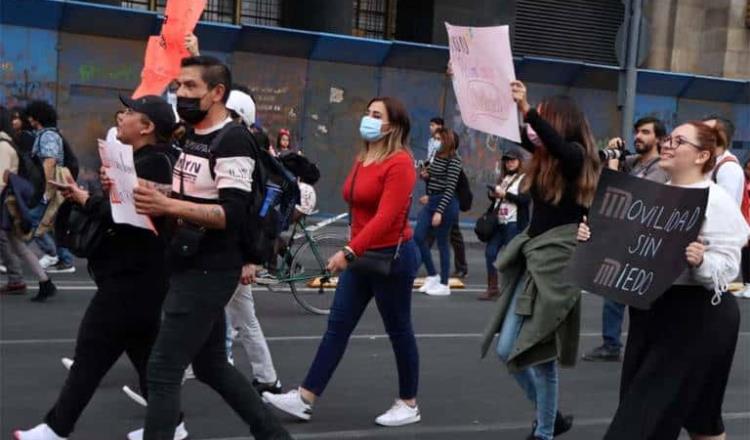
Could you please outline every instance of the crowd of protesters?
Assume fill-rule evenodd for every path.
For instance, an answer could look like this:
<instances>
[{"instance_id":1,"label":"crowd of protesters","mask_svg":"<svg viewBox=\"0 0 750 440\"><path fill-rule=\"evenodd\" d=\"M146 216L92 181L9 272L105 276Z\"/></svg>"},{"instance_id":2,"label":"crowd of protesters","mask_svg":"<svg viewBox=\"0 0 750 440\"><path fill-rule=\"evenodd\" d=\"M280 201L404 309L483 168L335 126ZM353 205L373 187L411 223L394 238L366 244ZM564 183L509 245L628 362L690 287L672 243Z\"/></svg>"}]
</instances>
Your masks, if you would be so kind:
<instances>
[{"instance_id":1,"label":"crowd of protesters","mask_svg":"<svg viewBox=\"0 0 750 440\"><path fill-rule=\"evenodd\" d=\"M464 172L458 135L439 118L432 119L427 155L417 168L409 145L411 124L406 107L395 97L374 97L363 110L359 131L362 140L352 147L353 164L340 190L350 209L351 232L346 246L329 256L327 270L339 276L326 331L301 385L284 393L255 310L252 286L264 265L270 278L279 249L278 237L266 238L267 222L294 221L315 211L314 180L304 172L292 172L292 220L264 214L277 188L289 187L281 170L310 168L288 129L279 130L274 145L257 121L251 91L234 83L230 69L216 58L200 55L193 35L185 43L190 51L173 86L175 106L161 96L120 97L122 106L106 139L131 147L139 183L133 194L136 211L152 220L158 235L138 227L113 223L111 200L115 185L104 166L100 172L101 192L88 191L76 182L78 159L57 125L56 109L40 100L12 110L0 106L0 147L1 187L0 254L9 279L1 294L24 294L27 288L21 270L27 267L40 284L33 301L47 302L57 290L49 274L74 273L73 251L88 258L88 268L97 289L81 321L67 380L40 425L13 433L16 440L58 440L68 438L105 374L125 352L139 376L139 399L148 407L143 427L128 434L129 440L184 440L188 435L181 408L181 388L187 369L221 395L257 439L292 439L271 408L308 421L323 394L367 305L374 299L392 344L398 375L398 393L392 406L374 419L376 424L392 428L422 421L418 400L419 353L412 323L412 293L416 275L424 263L427 276L419 291L432 296L450 296L451 242L461 263L454 276L468 273L458 221ZM686 188L709 188L706 215L699 238L684 249L685 271L648 311L630 308L630 325L623 359L621 335L625 306L606 299L602 314L603 344L582 357L588 361L622 361L621 399L605 439L676 439L684 427L693 439L725 439L721 410L739 332L738 300L725 289L742 272L746 283L750 280L748 209L750 204L750 163L743 167L731 152L734 124L718 115L678 124L670 134L662 121L648 116L634 123L635 154L627 155L621 138L612 138L604 152L598 151L586 115L569 96L549 96L532 107L523 81L508 84L522 121L520 146L501 151L501 176L487 184L489 233L485 235L487 288L479 299L496 301L481 341L483 357L492 346L537 413L528 439L549 440L572 429L574 418L559 409L559 369L577 363L582 291L563 275L576 247L598 233L586 220L604 167L663 184ZM236 331L253 367L253 382L236 369L231 354L231 333ZM70 237L83 218L92 232L85 242ZM408 221L413 200L422 203L414 229ZM435 268L430 249L433 239L437 244L441 264ZM750 297L748 283L735 296ZM419 178L424 181L425 195L417 195Z\"/></svg>"}]
</instances>

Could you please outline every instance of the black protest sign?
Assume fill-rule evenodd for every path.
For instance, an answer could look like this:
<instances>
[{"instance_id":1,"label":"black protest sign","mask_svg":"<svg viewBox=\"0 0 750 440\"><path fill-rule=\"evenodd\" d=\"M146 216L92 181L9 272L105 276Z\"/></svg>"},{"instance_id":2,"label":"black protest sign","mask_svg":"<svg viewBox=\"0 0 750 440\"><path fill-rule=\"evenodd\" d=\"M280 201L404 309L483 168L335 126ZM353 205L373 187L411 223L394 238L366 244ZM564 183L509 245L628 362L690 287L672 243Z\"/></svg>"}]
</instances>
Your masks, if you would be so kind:
<instances>
[{"instance_id":1,"label":"black protest sign","mask_svg":"<svg viewBox=\"0 0 750 440\"><path fill-rule=\"evenodd\" d=\"M640 309L648 309L651 303L664 293L687 267L685 250L689 243L696 240L704 219L709 189L682 188L660 184L609 170L603 170L589 216L591 239L584 243L579 243L568 268L568 274L573 283L582 289Z\"/></svg>"}]
</instances>

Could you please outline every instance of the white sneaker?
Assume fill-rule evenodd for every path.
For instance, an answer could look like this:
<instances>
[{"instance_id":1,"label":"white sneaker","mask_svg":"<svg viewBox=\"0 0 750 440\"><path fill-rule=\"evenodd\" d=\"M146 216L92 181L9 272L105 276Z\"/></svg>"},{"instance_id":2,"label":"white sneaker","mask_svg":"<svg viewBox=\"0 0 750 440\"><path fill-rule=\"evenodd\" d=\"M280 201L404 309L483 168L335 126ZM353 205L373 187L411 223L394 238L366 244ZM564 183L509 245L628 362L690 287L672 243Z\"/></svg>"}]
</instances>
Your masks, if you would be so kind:
<instances>
[{"instance_id":1,"label":"white sneaker","mask_svg":"<svg viewBox=\"0 0 750 440\"><path fill-rule=\"evenodd\" d=\"M174 440L183 440L188 437L188 433L185 427L184 421L175 428ZM127 436L128 440L143 440L144 428L130 432Z\"/></svg>"},{"instance_id":2,"label":"white sneaker","mask_svg":"<svg viewBox=\"0 0 750 440\"><path fill-rule=\"evenodd\" d=\"M39 263L44 270L46 270L53 266L54 266L59 262L59 258L56 256L45 255L41 258L39 259Z\"/></svg>"},{"instance_id":3,"label":"white sneaker","mask_svg":"<svg viewBox=\"0 0 750 440\"><path fill-rule=\"evenodd\" d=\"M66 440L66 438L58 436L47 424L40 424L35 427L31 429L26 431L22 431L18 430L14 432L14 440Z\"/></svg>"},{"instance_id":4,"label":"white sneaker","mask_svg":"<svg viewBox=\"0 0 750 440\"><path fill-rule=\"evenodd\" d=\"M5 274L7 273L7 267L4 265L0 265L0 273Z\"/></svg>"},{"instance_id":5,"label":"white sneaker","mask_svg":"<svg viewBox=\"0 0 750 440\"><path fill-rule=\"evenodd\" d=\"M66 357L62 357L61 360L62 365L69 371L74 363L74 360Z\"/></svg>"},{"instance_id":6,"label":"white sneaker","mask_svg":"<svg viewBox=\"0 0 750 440\"><path fill-rule=\"evenodd\" d=\"M191 365L189 365L186 369L183 376L183 383L187 380L191 379L195 379L195 375Z\"/></svg>"},{"instance_id":7,"label":"white sneaker","mask_svg":"<svg viewBox=\"0 0 750 440\"><path fill-rule=\"evenodd\" d=\"M263 397L264 401L270 404L274 407L280 410L303 420L308 421L311 419L312 411L312 406L303 400L298 389L295 389L283 394L273 394L269 392L264 392Z\"/></svg>"},{"instance_id":8,"label":"white sneaker","mask_svg":"<svg viewBox=\"0 0 750 440\"><path fill-rule=\"evenodd\" d=\"M144 407L148 407L147 401L139 394L126 385L122 389L124 393L134 401L140 405Z\"/></svg>"},{"instance_id":9,"label":"white sneaker","mask_svg":"<svg viewBox=\"0 0 750 440\"><path fill-rule=\"evenodd\" d=\"M750 299L750 283L745 283L744 286L743 290L740 291L737 296L739 298Z\"/></svg>"},{"instance_id":10,"label":"white sneaker","mask_svg":"<svg viewBox=\"0 0 750 440\"><path fill-rule=\"evenodd\" d=\"M393 427L402 426L419 422L421 421L421 415L418 406L411 407L402 400L400 399L396 399L394 404L388 411L376 418L375 423L382 426Z\"/></svg>"},{"instance_id":11,"label":"white sneaker","mask_svg":"<svg viewBox=\"0 0 750 440\"><path fill-rule=\"evenodd\" d=\"M440 278L439 274L434 276L429 276L425 277L425 279L424 284L420 287L418 291L421 293L425 293L440 282Z\"/></svg>"},{"instance_id":12,"label":"white sneaker","mask_svg":"<svg viewBox=\"0 0 750 440\"><path fill-rule=\"evenodd\" d=\"M427 295L434 296L448 296L452 293L448 284L442 284L438 283L437 285L429 289L425 292Z\"/></svg>"}]
</instances>

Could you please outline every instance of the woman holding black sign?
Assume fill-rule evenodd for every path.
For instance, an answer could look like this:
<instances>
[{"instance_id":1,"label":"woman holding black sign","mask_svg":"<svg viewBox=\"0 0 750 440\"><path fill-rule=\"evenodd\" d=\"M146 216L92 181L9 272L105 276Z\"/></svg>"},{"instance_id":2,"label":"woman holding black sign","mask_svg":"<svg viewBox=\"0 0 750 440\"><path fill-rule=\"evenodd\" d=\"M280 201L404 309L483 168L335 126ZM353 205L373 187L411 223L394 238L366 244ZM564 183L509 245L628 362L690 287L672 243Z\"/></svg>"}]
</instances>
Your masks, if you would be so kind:
<instances>
[{"instance_id":1,"label":"woman holding black sign","mask_svg":"<svg viewBox=\"0 0 750 440\"><path fill-rule=\"evenodd\" d=\"M588 122L571 98L564 96L548 97L535 109L528 104L525 84L515 80L511 85L514 99L526 122L522 135L522 146L533 154L522 185L522 191L529 190L533 201L533 212L529 228L507 245L498 263L502 285L498 307L484 334L482 350L484 356L498 331L497 353L536 407L536 419L530 439L550 440L572 428L572 417L563 417L558 410L558 364L571 367L576 362L580 320L580 290L569 284L563 274L576 245L576 228L593 199L599 170L597 151Z\"/></svg>"},{"instance_id":2,"label":"woman holding black sign","mask_svg":"<svg viewBox=\"0 0 750 440\"><path fill-rule=\"evenodd\" d=\"M726 191L705 177L715 164L718 131L702 122L688 122L678 127L662 141L659 166L672 176L668 184L688 188L709 188L705 219L698 239L685 249L686 269L669 290L656 300L648 311L630 307L630 326L622 372L619 407L605 437L606 440L664 440L677 439L683 426L694 440L725 439L721 408L739 332L739 311L734 295L725 294L728 285L739 273L741 248L747 243L750 231L736 203ZM579 227L578 240L585 241L591 237L591 229L583 222Z\"/></svg>"}]
</instances>

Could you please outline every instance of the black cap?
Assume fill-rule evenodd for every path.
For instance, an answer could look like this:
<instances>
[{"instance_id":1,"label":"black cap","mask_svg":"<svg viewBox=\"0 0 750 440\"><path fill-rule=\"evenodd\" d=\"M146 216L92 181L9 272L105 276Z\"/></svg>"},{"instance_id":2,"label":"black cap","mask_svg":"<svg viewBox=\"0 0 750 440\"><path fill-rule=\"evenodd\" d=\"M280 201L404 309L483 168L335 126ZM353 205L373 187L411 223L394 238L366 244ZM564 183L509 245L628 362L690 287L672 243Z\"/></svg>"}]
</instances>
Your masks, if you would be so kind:
<instances>
[{"instance_id":1,"label":"black cap","mask_svg":"<svg viewBox=\"0 0 750 440\"><path fill-rule=\"evenodd\" d=\"M132 99L121 94L119 97L124 106L131 109L136 112L144 114L148 117L155 126L155 130L157 134L168 137L172 134L177 122L172 106L159 96L151 95L143 96L136 99Z\"/></svg>"},{"instance_id":2,"label":"black cap","mask_svg":"<svg viewBox=\"0 0 750 440\"><path fill-rule=\"evenodd\" d=\"M515 159L522 160L523 156L521 152L516 148L510 148L505 151L504 151L502 155L502 159L505 160Z\"/></svg>"}]
</instances>

